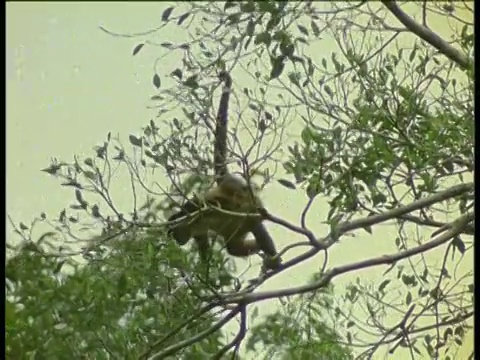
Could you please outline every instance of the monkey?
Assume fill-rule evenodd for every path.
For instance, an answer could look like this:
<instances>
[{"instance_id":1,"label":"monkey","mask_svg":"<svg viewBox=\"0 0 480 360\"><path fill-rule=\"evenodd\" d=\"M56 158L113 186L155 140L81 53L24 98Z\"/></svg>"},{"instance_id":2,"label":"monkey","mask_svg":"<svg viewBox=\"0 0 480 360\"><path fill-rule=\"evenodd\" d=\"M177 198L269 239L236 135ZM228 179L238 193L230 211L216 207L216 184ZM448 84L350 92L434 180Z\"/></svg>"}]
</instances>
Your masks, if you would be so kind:
<instances>
[{"instance_id":1,"label":"monkey","mask_svg":"<svg viewBox=\"0 0 480 360\"><path fill-rule=\"evenodd\" d=\"M210 230L223 237L228 253L235 256L244 257L254 254L262 250L268 255L274 257L276 253L273 242L264 248L260 248L255 239L247 239L246 234L256 227L261 215L256 211L263 208L263 204L258 196L250 190L247 180L228 173L220 184L207 192L204 196L203 200L197 197L187 201L178 212L169 217L170 222L197 212L194 216L190 217L176 226L171 226L169 230L180 246L186 244L190 238L194 237L200 250L201 255L206 255L204 250L209 245L208 238L203 236ZM205 209L205 205L211 207Z\"/></svg>"},{"instance_id":2,"label":"monkey","mask_svg":"<svg viewBox=\"0 0 480 360\"><path fill-rule=\"evenodd\" d=\"M274 269L279 267L281 263L273 240L262 222L263 220L260 214L263 204L256 191L245 178L229 173L226 162L227 145L226 147L228 106L232 82L231 77L225 70L218 75L225 85L220 100L215 129L214 156L214 170L216 178L216 185L205 193L202 198L196 196L184 203L178 212L168 218L169 223L185 217L184 220L168 226L168 234L174 238L179 245L185 245L193 236L202 260L207 260L209 251L211 246L208 233L212 232L222 237L227 251L231 256L242 257L247 257L261 251L265 254L264 263L265 268ZM254 238L247 238L247 233L252 233Z\"/></svg>"}]
</instances>

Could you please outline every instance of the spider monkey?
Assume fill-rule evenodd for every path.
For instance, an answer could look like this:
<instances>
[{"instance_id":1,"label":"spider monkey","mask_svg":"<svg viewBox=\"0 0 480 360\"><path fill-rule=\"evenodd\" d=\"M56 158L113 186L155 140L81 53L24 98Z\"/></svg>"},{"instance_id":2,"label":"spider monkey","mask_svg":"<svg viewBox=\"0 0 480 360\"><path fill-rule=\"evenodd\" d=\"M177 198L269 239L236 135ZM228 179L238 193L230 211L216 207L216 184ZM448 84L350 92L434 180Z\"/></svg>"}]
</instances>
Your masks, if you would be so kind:
<instances>
[{"instance_id":1,"label":"spider monkey","mask_svg":"<svg viewBox=\"0 0 480 360\"><path fill-rule=\"evenodd\" d=\"M262 251L266 255L263 265L267 268L274 269L280 266L282 260L278 256L273 240L264 225L258 211L263 208L262 202L247 180L242 177L229 173L226 162L227 146L227 128L228 106L232 82L231 76L223 70L219 75L220 80L225 84L220 100L216 121L214 151L214 169L217 185L206 193L203 198L195 197L184 204L179 211L168 218L169 222L186 216L185 220L168 226L168 232L176 241L180 245L184 245L193 237L198 247L202 260L207 260L211 245L207 233L211 231L222 237L228 253L233 256L246 257ZM247 233L253 233L254 239L247 239ZM234 215L235 212L244 214ZM205 209L205 205L211 206Z\"/></svg>"}]
</instances>

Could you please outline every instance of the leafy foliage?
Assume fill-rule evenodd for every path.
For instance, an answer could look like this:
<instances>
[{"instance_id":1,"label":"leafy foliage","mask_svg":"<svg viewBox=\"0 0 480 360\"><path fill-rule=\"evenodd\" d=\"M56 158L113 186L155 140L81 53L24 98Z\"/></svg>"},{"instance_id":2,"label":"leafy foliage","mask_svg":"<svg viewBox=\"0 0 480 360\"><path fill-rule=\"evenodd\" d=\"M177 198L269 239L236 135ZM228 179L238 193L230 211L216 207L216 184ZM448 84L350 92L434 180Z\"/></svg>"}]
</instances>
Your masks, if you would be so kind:
<instances>
[{"instance_id":1,"label":"leafy foliage","mask_svg":"<svg viewBox=\"0 0 480 360\"><path fill-rule=\"evenodd\" d=\"M267 357L332 359L367 358L400 351L404 357L430 356L452 359L470 327L473 316L473 275L471 271L456 272L471 255L473 228L474 111L473 24L454 16L456 6L471 12L467 3L446 5L432 2L399 6L396 2L319 3L311 2L226 2L192 3L164 9L160 17L161 25L152 34L170 27L185 32L186 41L177 44L164 40L158 60L181 51L182 62L171 69L155 69L152 78L158 121L151 120L141 131L128 137L131 148L123 146L121 140L108 134L106 141L94 148L94 156L69 162L55 160L43 171L74 190L74 202L54 220L42 215L28 225L20 223L14 229L27 245L7 264L7 351L12 354L55 356L88 354L96 358L140 356L151 345L157 356L221 357L232 350L236 356L244 339L247 351ZM247 283L233 275L237 268L216 247L209 268L198 263L194 253L169 243L163 232L164 216L193 193L200 193L214 181L211 177L216 85L213 80L221 69L229 71L238 82L230 111L231 163L248 176L262 167L265 185L283 171L276 181L291 191L304 192L308 199L299 226L266 214L285 229L285 237L296 235L308 238L283 248L287 260L280 272L263 274ZM339 265L328 262L330 249L347 246L346 235L362 229L373 238L379 225L388 223L392 228L391 244L396 253L374 255L362 261ZM311 282L269 292L257 289L264 282L310 259L320 260ZM343 291L327 292L333 278L378 265L389 266L376 283L357 277ZM132 207L120 210L112 194L113 173L120 169L131 184ZM314 213L308 215L329 225L328 235L319 238L304 221L315 200L322 199L330 206L325 219ZM453 45L435 34L427 20L435 12L454 24ZM256 322L255 302L279 300L276 310L248 328L248 315ZM239 318L238 333L231 339L222 338L218 330L234 318ZM82 246L68 241L85 228L99 230ZM38 241L32 241L32 230L38 222L54 228ZM286 138L287 129L294 131L293 119L303 121L297 138ZM428 250L443 251L440 265L430 260ZM168 186L158 185L152 175L168 178ZM204 310L197 318L183 322L200 308ZM308 249L295 256L290 251L301 246ZM136 45L132 53L137 55L147 41ZM82 267L72 261L75 256L83 256ZM421 15L422 24L408 13L415 11ZM243 79L255 80L248 87ZM67 239L59 245L59 235Z\"/></svg>"}]
</instances>

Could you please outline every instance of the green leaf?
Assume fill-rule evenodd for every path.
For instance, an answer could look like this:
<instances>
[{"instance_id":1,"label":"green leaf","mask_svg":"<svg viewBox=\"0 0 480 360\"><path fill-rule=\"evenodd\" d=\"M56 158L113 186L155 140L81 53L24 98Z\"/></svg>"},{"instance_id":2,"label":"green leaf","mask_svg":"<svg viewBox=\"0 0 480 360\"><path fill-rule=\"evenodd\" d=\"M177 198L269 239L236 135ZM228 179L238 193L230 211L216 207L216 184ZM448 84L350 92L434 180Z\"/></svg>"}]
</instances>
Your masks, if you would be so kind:
<instances>
[{"instance_id":1,"label":"green leaf","mask_svg":"<svg viewBox=\"0 0 480 360\"><path fill-rule=\"evenodd\" d=\"M332 98L333 97L333 93L331 89L328 85L324 85L324 89L327 94Z\"/></svg>"},{"instance_id":2,"label":"green leaf","mask_svg":"<svg viewBox=\"0 0 480 360\"><path fill-rule=\"evenodd\" d=\"M307 60L308 65L308 69L307 72L309 77L312 77L314 73L315 69L313 65L313 63L310 57L308 57Z\"/></svg>"},{"instance_id":3,"label":"green leaf","mask_svg":"<svg viewBox=\"0 0 480 360\"><path fill-rule=\"evenodd\" d=\"M60 165L56 165L52 164L50 167L40 170L44 172L45 172L51 175L56 175L59 169L60 171L61 167Z\"/></svg>"},{"instance_id":4,"label":"green leaf","mask_svg":"<svg viewBox=\"0 0 480 360\"><path fill-rule=\"evenodd\" d=\"M96 176L94 172L90 171L86 170L88 171L84 171L83 174L87 179L94 181L96 181Z\"/></svg>"},{"instance_id":5,"label":"green leaf","mask_svg":"<svg viewBox=\"0 0 480 360\"><path fill-rule=\"evenodd\" d=\"M280 76L284 69L285 64L284 63L284 57L275 57L277 58L272 57L271 60L272 68L270 74L270 80L277 78Z\"/></svg>"},{"instance_id":6,"label":"green leaf","mask_svg":"<svg viewBox=\"0 0 480 360\"><path fill-rule=\"evenodd\" d=\"M140 138L138 138L133 135L129 135L129 140L131 144L135 146L140 147L142 146L142 139Z\"/></svg>"},{"instance_id":7,"label":"green leaf","mask_svg":"<svg viewBox=\"0 0 480 360\"><path fill-rule=\"evenodd\" d=\"M253 1L249 1L245 2L242 2L240 7L240 11L244 12L245 13L250 13L255 11L255 2Z\"/></svg>"},{"instance_id":8,"label":"green leaf","mask_svg":"<svg viewBox=\"0 0 480 360\"><path fill-rule=\"evenodd\" d=\"M228 0L227 2L226 0L224 7L224 11L226 11L228 9L238 5L236 2Z\"/></svg>"},{"instance_id":9,"label":"green leaf","mask_svg":"<svg viewBox=\"0 0 480 360\"><path fill-rule=\"evenodd\" d=\"M316 23L312 20L310 26L311 24L312 31L315 36L318 37L320 33L320 30Z\"/></svg>"},{"instance_id":10,"label":"green leaf","mask_svg":"<svg viewBox=\"0 0 480 360\"><path fill-rule=\"evenodd\" d=\"M99 206L95 204L96 205L93 205L91 209L92 215L95 218L102 218L102 216L99 210Z\"/></svg>"},{"instance_id":11,"label":"green leaf","mask_svg":"<svg viewBox=\"0 0 480 360\"><path fill-rule=\"evenodd\" d=\"M177 21L177 25L181 25L190 15L190 13L188 12L184 14L179 17Z\"/></svg>"},{"instance_id":12,"label":"green leaf","mask_svg":"<svg viewBox=\"0 0 480 360\"><path fill-rule=\"evenodd\" d=\"M285 57L289 57L293 56L295 48L293 44L291 42L289 38L288 39L282 40L282 42L280 44L280 50L283 56Z\"/></svg>"},{"instance_id":13,"label":"green leaf","mask_svg":"<svg viewBox=\"0 0 480 360\"><path fill-rule=\"evenodd\" d=\"M154 74L153 80L153 84L157 89L160 88L161 84L161 82L160 78L158 74Z\"/></svg>"},{"instance_id":14,"label":"green leaf","mask_svg":"<svg viewBox=\"0 0 480 360\"><path fill-rule=\"evenodd\" d=\"M405 299L406 305L409 305L412 301L412 295L410 291L409 291L406 296L406 301Z\"/></svg>"},{"instance_id":15,"label":"green leaf","mask_svg":"<svg viewBox=\"0 0 480 360\"><path fill-rule=\"evenodd\" d=\"M248 36L252 36L254 32L256 24L255 23L253 20L249 20L248 25L247 23L246 34Z\"/></svg>"},{"instance_id":16,"label":"green leaf","mask_svg":"<svg viewBox=\"0 0 480 360\"><path fill-rule=\"evenodd\" d=\"M197 89L199 86L197 80L198 75L193 75L191 76L185 80L184 85L188 87L193 89Z\"/></svg>"},{"instance_id":17,"label":"green leaf","mask_svg":"<svg viewBox=\"0 0 480 360\"><path fill-rule=\"evenodd\" d=\"M416 44L415 42L413 49L410 54L409 59L410 62L413 62L414 59L416 54L417 48Z\"/></svg>"},{"instance_id":18,"label":"green leaf","mask_svg":"<svg viewBox=\"0 0 480 360\"><path fill-rule=\"evenodd\" d=\"M257 45L263 43L267 46L269 46L271 43L272 38L269 32L263 32L258 34L257 34L254 40L254 44Z\"/></svg>"},{"instance_id":19,"label":"green leaf","mask_svg":"<svg viewBox=\"0 0 480 360\"><path fill-rule=\"evenodd\" d=\"M133 57L134 56L142 49L145 44L143 43L139 44L134 48L134 49L132 53Z\"/></svg>"},{"instance_id":20,"label":"green leaf","mask_svg":"<svg viewBox=\"0 0 480 360\"><path fill-rule=\"evenodd\" d=\"M372 227L370 226L366 226L362 228L364 229L364 230L371 235L372 233Z\"/></svg>"},{"instance_id":21,"label":"green leaf","mask_svg":"<svg viewBox=\"0 0 480 360\"><path fill-rule=\"evenodd\" d=\"M88 205L88 202L83 199L82 194L80 190L76 189L75 192L75 196L77 201L83 209L86 209Z\"/></svg>"},{"instance_id":22,"label":"green leaf","mask_svg":"<svg viewBox=\"0 0 480 360\"><path fill-rule=\"evenodd\" d=\"M288 74L288 77L289 79L294 85L299 86L299 75L296 73L292 72Z\"/></svg>"},{"instance_id":23,"label":"green leaf","mask_svg":"<svg viewBox=\"0 0 480 360\"><path fill-rule=\"evenodd\" d=\"M228 15L226 20L226 24L231 25L237 24L238 23L240 19L240 15L237 13L232 14Z\"/></svg>"},{"instance_id":24,"label":"green leaf","mask_svg":"<svg viewBox=\"0 0 480 360\"><path fill-rule=\"evenodd\" d=\"M291 189L295 190L296 188L296 186L291 182L285 179L278 179L277 181L283 186L288 188Z\"/></svg>"},{"instance_id":25,"label":"green leaf","mask_svg":"<svg viewBox=\"0 0 480 360\"><path fill-rule=\"evenodd\" d=\"M380 285L379 284L378 291L383 293L385 288L386 288L386 286L392 281L389 279L384 280Z\"/></svg>"},{"instance_id":26,"label":"green leaf","mask_svg":"<svg viewBox=\"0 0 480 360\"><path fill-rule=\"evenodd\" d=\"M117 295L119 298L126 294L127 290L128 282L125 273L121 273L123 274L119 277L117 284L117 291L118 291Z\"/></svg>"},{"instance_id":27,"label":"green leaf","mask_svg":"<svg viewBox=\"0 0 480 360\"><path fill-rule=\"evenodd\" d=\"M279 12L278 11L275 5L277 3L274 1L259 1L258 3L257 1L258 7L258 8L261 12L268 13L272 14L272 18L277 17L273 15L275 15Z\"/></svg>"},{"instance_id":28,"label":"green leaf","mask_svg":"<svg viewBox=\"0 0 480 360\"><path fill-rule=\"evenodd\" d=\"M61 184L63 186L70 187L74 187L78 189L83 189L82 185L77 181L73 179L71 179L66 182Z\"/></svg>"},{"instance_id":29,"label":"green leaf","mask_svg":"<svg viewBox=\"0 0 480 360\"><path fill-rule=\"evenodd\" d=\"M462 255L465 253L466 249L465 243L463 242L459 236L457 236L452 240L452 244Z\"/></svg>"},{"instance_id":30,"label":"green leaf","mask_svg":"<svg viewBox=\"0 0 480 360\"><path fill-rule=\"evenodd\" d=\"M336 71L338 72L342 72L342 66L338 61L336 57L336 53L332 53L331 58L332 61L334 65Z\"/></svg>"},{"instance_id":31,"label":"green leaf","mask_svg":"<svg viewBox=\"0 0 480 360\"><path fill-rule=\"evenodd\" d=\"M163 13L162 14L162 21L164 21L164 22L168 21L171 14L174 8L175 7L170 7L166 9L165 9Z\"/></svg>"},{"instance_id":32,"label":"green leaf","mask_svg":"<svg viewBox=\"0 0 480 360\"><path fill-rule=\"evenodd\" d=\"M182 79L183 75L182 70L178 68L174 70L171 74L171 76L175 76L176 77L180 80Z\"/></svg>"},{"instance_id":33,"label":"green leaf","mask_svg":"<svg viewBox=\"0 0 480 360\"><path fill-rule=\"evenodd\" d=\"M309 35L308 31L306 27L302 25L297 25L298 28L301 33L307 36Z\"/></svg>"}]
</instances>

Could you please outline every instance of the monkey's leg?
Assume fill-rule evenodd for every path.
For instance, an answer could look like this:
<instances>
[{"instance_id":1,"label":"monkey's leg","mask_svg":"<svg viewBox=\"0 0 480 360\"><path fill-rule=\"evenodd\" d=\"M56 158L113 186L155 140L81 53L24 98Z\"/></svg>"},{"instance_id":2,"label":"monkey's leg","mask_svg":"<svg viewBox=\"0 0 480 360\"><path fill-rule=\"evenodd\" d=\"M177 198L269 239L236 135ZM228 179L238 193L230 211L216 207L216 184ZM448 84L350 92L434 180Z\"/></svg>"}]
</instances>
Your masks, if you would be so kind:
<instances>
[{"instance_id":1,"label":"monkey's leg","mask_svg":"<svg viewBox=\"0 0 480 360\"><path fill-rule=\"evenodd\" d=\"M266 255L273 256L277 256L277 251L272 238L266 229L262 222L254 222L251 227L251 231L255 238L258 248L263 251Z\"/></svg>"},{"instance_id":2,"label":"monkey's leg","mask_svg":"<svg viewBox=\"0 0 480 360\"><path fill-rule=\"evenodd\" d=\"M206 263L209 259L210 254L211 246L209 239L207 235L199 235L194 237L199 253L201 260Z\"/></svg>"},{"instance_id":3,"label":"monkey's leg","mask_svg":"<svg viewBox=\"0 0 480 360\"><path fill-rule=\"evenodd\" d=\"M233 256L240 257L246 257L257 253L259 250L255 239L247 239L247 234L250 230L250 224L246 220L235 216L231 217L223 215L223 220L219 228L217 224L217 228L222 237L228 253Z\"/></svg>"},{"instance_id":4,"label":"monkey's leg","mask_svg":"<svg viewBox=\"0 0 480 360\"><path fill-rule=\"evenodd\" d=\"M270 269L275 269L280 266L282 261L278 254L273 240L262 222L257 221L252 225L251 230L252 233L255 237L256 242L256 246L265 253L266 257L264 259L264 267Z\"/></svg>"},{"instance_id":5,"label":"monkey's leg","mask_svg":"<svg viewBox=\"0 0 480 360\"><path fill-rule=\"evenodd\" d=\"M238 257L246 257L254 254L258 252L259 250L257 243L255 239L247 239L245 233L240 236L236 236L226 241L226 245L227 251L230 255Z\"/></svg>"}]
</instances>

